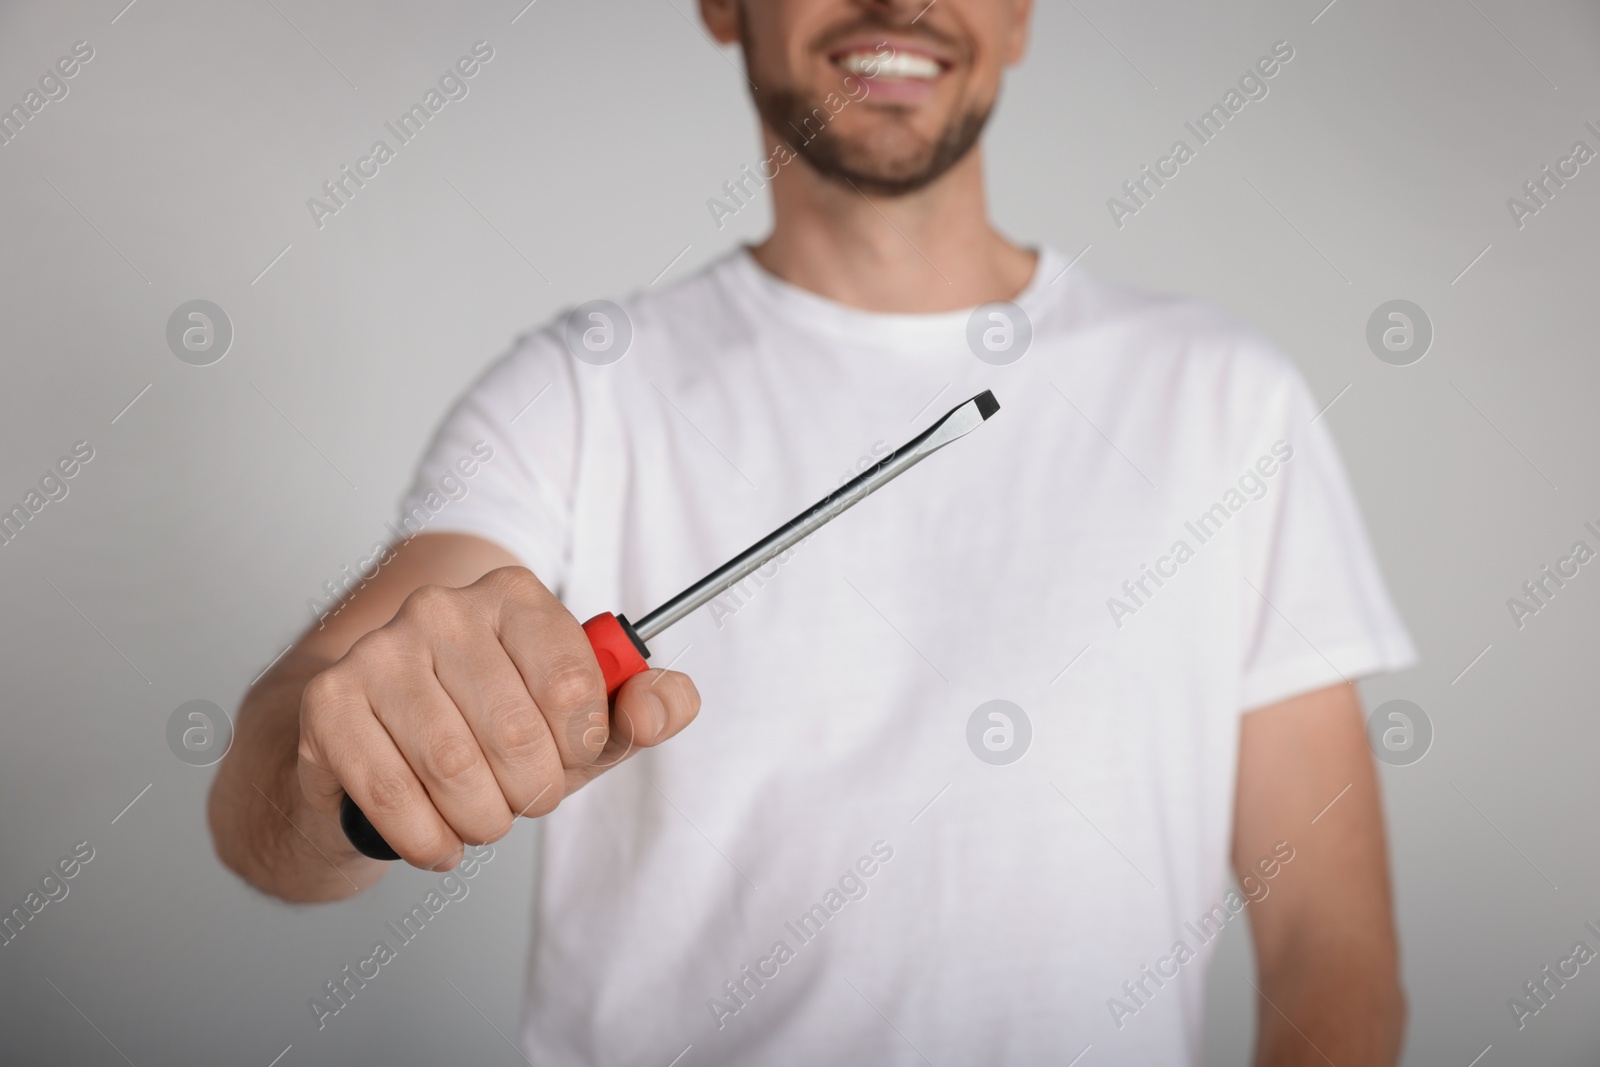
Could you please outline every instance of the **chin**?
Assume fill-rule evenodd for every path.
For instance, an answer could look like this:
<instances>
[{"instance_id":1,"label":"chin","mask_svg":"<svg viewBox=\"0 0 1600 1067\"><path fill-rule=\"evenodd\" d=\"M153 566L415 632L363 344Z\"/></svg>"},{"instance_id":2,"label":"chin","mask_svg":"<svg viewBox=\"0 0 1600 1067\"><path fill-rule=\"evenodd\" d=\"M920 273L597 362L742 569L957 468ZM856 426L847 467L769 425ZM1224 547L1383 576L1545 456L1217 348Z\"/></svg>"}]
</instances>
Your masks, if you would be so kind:
<instances>
[{"instance_id":1,"label":"chin","mask_svg":"<svg viewBox=\"0 0 1600 1067\"><path fill-rule=\"evenodd\" d=\"M913 123L904 116L885 116L879 120L854 124L848 128L840 126L832 130L834 144L840 157L869 169L882 169L886 171L911 171L930 157L939 138L941 127L936 123L928 132L921 129L925 121Z\"/></svg>"}]
</instances>

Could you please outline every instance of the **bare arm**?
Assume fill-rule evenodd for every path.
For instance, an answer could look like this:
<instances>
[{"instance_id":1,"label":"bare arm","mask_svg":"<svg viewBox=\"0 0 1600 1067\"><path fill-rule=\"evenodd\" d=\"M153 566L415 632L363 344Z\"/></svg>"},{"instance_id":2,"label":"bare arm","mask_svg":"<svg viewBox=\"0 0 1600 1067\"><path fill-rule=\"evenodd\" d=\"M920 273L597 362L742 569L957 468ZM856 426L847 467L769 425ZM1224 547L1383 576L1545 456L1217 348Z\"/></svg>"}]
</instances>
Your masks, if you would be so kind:
<instances>
[{"instance_id":1,"label":"bare arm","mask_svg":"<svg viewBox=\"0 0 1600 1067\"><path fill-rule=\"evenodd\" d=\"M526 570L495 544L465 534L423 534L407 544L332 615L308 630L243 699L232 747L220 765L207 808L214 844L224 863L262 891L296 902L346 898L373 885L390 865L361 856L346 842L336 819L340 800L348 791L387 840L414 866L443 870L459 862L464 844L499 840L520 816L546 815L568 794L634 749L659 743L682 729L698 712L698 696L686 675L651 670L626 682L608 715L603 679L577 620Z\"/></svg>"},{"instance_id":2,"label":"bare arm","mask_svg":"<svg viewBox=\"0 0 1600 1067\"><path fill-rule=\"evenodd\" d=\"M1259 983L1256 1067L1338 1064L1342 1067L1390 1067L1397 1062L1404 1030L1405 1004L1400 982L1382 809L1358 696L1351 685L1338 685L1248 713L1243 717L1232 865L1248 895L1252 882L1268 894L1249 907Z\"/></svg>"}]
</instances>

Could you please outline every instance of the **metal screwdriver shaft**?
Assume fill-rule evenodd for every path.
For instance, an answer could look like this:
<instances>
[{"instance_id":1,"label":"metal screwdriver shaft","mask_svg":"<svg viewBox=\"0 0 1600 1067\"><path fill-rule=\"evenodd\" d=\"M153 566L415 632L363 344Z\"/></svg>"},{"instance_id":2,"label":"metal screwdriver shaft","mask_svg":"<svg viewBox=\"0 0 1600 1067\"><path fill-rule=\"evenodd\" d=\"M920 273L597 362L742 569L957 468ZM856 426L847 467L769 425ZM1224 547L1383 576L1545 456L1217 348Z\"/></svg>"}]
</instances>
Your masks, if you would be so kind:
<instances>
[{"instance_id":1,"label":"metal screwdriver shaft","mask_svg":"<svg viewBox=\"0 0 1600 1067\"><path fill-rule=\"evenodd\" d=\"M972 431L1000 408L991 391L985 391L948 412L941 420L879 462L726 563L632 624L641 641L649 639L717 597L790 547L802 541L843 512L946 445Z\"/></svg>"},{"instance_id":2,"label":"metal screwdriver shaft","mask_svg":"<svg viewBox=\"0 0 1600 1067\"><path fill-rule=\"evenodd\" d=\"M624 617L604 612L582 624L603 675L608 695L614 695L626 680L648 669L649 651L644 641L680 621L878 489L947 444L971 432L999 410L998 401L987 390L948 412L943 418L876 464L738 555L633 624ZM400 858L348 794L341 803L341 826L355 849L374 859L393 860Z\"/></svg>"}]
</instances>

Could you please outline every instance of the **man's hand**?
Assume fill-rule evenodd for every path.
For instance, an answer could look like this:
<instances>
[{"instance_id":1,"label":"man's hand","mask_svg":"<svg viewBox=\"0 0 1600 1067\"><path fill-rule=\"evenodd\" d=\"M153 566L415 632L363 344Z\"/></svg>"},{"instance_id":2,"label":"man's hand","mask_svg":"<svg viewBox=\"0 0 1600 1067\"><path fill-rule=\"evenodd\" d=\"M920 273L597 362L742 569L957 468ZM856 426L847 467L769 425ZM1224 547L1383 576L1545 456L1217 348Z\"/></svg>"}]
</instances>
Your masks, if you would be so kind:
<instances>
[{"instance_id":1,"label":"man's hand","mask_svg":"<svg viewBox=\"0 0 1600 1067\"><path fill-rule=\"evenodd\" d=\"M1258 980L1257 1067L1336 1064L1340 1067L1390 1067L1398 1061L1405 1016L1389 881L1382 808L1359 699L1352 685L1341 684L1247 713L1242 722L1232 865L1243 886L1264 886L1268 893L1249 906ZM1276 863L1291 848L1292 862Z\"/></svg>"},{"instance_id":2,"label":"man's hand","mask_svg":"<svg viewBox=\"0 0 1600 1067\"><path fill-rule=\"evenodd\" d=\"M579 623L531 572L518 566L494 570L464 589L431 584L412 591L392 621L360 638L343 658L310 680L301 699L297 778L313 812L334 820L346 791L400 856L416 867L444 872L460 862L464 843L481 844L503 838L519 816L540 817L555 809L564 797L639 747L655 745L685 727L698 711L698 694L686 675L652 669L622 685L610 716L602 674Z\"/></svg>"},{"instance_id":3,"label":"man's hand","mask_svg":"<svg viewBox=\"0 0 1600 1067\"><path fill-rule=\"evenodd\" d=\"M462 534L424 534L407 544L333 613L320 620L246 694L233 745L220 766L207 809L213 838L222 861L259 889L296 902L337 899L371 886L390 865L363 857L344 839L337 816L346 791L403 859L418 867L444 871L460 861L464 844L498 841L520 817L547 815L567 795L635 751L674 736L698 714L699 695L686 675L654 669L628 679L609 708L600 669L580 625L538 579L491 542Z\"/></svg>"}]
</instances>

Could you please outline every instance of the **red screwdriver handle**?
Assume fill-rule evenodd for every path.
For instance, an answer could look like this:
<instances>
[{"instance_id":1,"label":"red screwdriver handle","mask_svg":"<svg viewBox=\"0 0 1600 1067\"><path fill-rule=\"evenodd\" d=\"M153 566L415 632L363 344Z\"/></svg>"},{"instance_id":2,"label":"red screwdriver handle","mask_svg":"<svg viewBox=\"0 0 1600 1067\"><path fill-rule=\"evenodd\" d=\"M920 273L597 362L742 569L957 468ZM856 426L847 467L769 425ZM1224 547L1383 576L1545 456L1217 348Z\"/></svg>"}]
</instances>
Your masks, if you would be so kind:
<instances>
[{"instance_id":1,"label":"red screwdriver handle","mask_svg":"<svg viewBox=\"0 0 1600 1067\"><path fill-rule=\"evenodd\" d=\"M648 649L626 618L609 613L602 613L584 623L583 627L603 674L608 697L612 697L626 680L647 670ZM377 831L352 799L347 794L342 800L340 813L341 825L347 837L359 852L374 859L394 861L400 857Z\"/></svg>"},{"instance_id":2,"label":"red screwdriver handle","mask_svg":"<svg viewBox=\"0 0 1600 1067\"><path fill-rule=\"evenodd\" d=\"M582 624L603 674L608 697L613 696L626 680L649 669L645 658L649 655L648 649L624 616L618 616L608 612L597 615Z\"/></svg>"}]
</instances>

